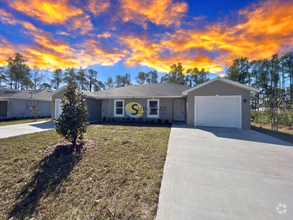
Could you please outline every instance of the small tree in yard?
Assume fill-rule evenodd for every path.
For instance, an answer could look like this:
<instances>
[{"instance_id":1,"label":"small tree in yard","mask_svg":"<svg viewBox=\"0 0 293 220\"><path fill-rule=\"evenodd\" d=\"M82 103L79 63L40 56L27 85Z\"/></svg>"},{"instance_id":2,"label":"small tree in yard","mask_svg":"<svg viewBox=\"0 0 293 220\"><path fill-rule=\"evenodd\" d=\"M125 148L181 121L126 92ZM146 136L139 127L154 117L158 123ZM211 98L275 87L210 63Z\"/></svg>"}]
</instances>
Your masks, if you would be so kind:
<instances>
[{"instance_id":1,"label":"small tree in yard","mask_svg":"<svg viewBox=\"0 0 293 220\"><path fill-rule=\"evenodd\" d=\"M75 148L77 138L83 139L83 133L85 133L89 123L87 119L89 115L87 109L85 95L78 90L77 89L78 87L76 83L73 83L68 86L66 91L64 95L66 97L61 100L62 112L60 116L54 122L56 128L56 132L67 140L71 141Z\"/></svg>"}]
</instances>

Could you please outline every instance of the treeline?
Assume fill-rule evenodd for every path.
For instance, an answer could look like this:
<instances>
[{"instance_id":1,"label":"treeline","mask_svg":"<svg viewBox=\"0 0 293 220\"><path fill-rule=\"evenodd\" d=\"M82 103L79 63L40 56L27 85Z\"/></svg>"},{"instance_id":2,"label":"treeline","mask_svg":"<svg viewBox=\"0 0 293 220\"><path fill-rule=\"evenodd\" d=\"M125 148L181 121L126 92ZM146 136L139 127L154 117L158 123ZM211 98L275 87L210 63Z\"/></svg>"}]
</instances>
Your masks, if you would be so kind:
<instances>
[{"instance_id":1,"label":"treeline","mask_svg":"<svg viewBox=\"0 0 293 220\"><path fill-rule=\"evenodd\" d=\"M52 89L56 90L63 85L70 85L73 81L77 83L80 89L84 90L93 91L97 91L102 90L108 88L112 88L116 87L123 86L130 84L130 75L126 74L125 76L117 75L116 78L117 84L110 78L104 83L97 79L97 71L90 69L87 70L82 68L75 70L74 68L70 67L64 70L60 68L54 70L52 76L45 81L45 75L41 73L39 67L35 66L31 69L27 64L22 54L16 52L14 58L10 57L7 61L7 65L3 67L0 67L0 87L5 86L12 89L19 89L23 90L32 89Z\"/></svg>"},{"instance_id":2,"label":"treeline","mask_svg":"<svg viewBox=\"0 0 293 220\"><path fill-rule=\"evenodd\" d=\"M174 65L170 66L170 70L169 73L164 75L161 79L161 83L171 83L184 85L189 86L195 86L209 80L208 76L209 74L210 73L203 68L201 70L195 67L196 68L190 69L186 69L179 63L177 64L172 64Z\"/></svg>"},{"instance_id":3,"label":"treeline","mask_svg":"<svg viewBox=\"0 0 293 220\"><path fill-rule=\"evenodd\" d=\"M249 61L248 57L242 57L234 60L232 65L227 69L226 74L227 78L247 85L255 87L260 89L260 93L254 94L252 97L252 103L253 109L261 107L268 107L272 108L278 106L285 103L291 105L293 102L293 52L286 52L282 57L277 54L273 55L271 59L265 59Z\"/></svg>"},{"instance_id":4,"label":"treeline","mask_svg":"<svg viewBox=\"0 0 293 220\"><path fill-rule=\"evenodd\" d=\"M115 79L109 76L105 82L98 80L98 72L92 69L85 69L81 68L77 70L71 67L64 70L60 68L54 70L50 78L45 79L45 74L40 73L40 68L37 66L30 68L27 64L25 59L22 54L16 52L14 58L10 57L7 61L7 65L3 67L0 67L0 87L5 86L12 89L19 89L23 90L32 89L52 89L56 90L63 85L68 85L75 81L81 90L97 91L132 85L131 75L127 73L124 75L115 75ZM172 83L184 85L193 86L209 80L208 75L210 73L203 69L199 70L198 68L186 69L179 63L172 65L168 74L166 74L160 78L157 71L139 72L135 79L135 84L167 83Z\"/></svg>"}]
</instances>

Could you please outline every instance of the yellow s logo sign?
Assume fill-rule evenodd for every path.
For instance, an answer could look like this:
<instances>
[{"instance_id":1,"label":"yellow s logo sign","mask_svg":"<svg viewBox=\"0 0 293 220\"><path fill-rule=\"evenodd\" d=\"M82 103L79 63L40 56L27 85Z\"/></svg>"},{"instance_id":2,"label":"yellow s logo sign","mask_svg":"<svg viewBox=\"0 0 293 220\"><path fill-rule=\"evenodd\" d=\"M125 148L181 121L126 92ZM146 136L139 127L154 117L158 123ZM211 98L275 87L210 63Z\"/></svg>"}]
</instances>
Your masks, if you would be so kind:
<instances>
[{"instance_id":1,"label":"yellow s logo sign","mask_svg":"<svg viewBox=\"0 0 293 220\"><path fill-rule=\"evenodd\" d=\"M127 104L125 108L125 111L127 115L133 118L137 118L141 117L144 112L143 108L139 103L133 102L131 102Z\"/></svg>"}]
</instances>

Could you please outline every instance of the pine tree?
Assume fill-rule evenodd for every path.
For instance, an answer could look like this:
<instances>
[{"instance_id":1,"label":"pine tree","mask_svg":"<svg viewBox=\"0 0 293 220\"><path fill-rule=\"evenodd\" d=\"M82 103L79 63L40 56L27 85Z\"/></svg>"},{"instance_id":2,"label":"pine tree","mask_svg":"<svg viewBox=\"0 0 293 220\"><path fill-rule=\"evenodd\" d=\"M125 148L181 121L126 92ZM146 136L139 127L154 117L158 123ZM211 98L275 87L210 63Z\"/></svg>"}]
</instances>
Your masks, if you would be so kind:
<instances>
[{"instance_id":1,"label":"pine tree","mask_svg":"<svg viewBox=\"0 0 293 220\"><path fill-rule=\"evenodd\" d=\"M63 81L63 74L62 69L58 68L60 69L55 69L53 72L53 79L51 81L52 86L56 91L60 86L60 85Z\"/></svg>"}]
</instances>

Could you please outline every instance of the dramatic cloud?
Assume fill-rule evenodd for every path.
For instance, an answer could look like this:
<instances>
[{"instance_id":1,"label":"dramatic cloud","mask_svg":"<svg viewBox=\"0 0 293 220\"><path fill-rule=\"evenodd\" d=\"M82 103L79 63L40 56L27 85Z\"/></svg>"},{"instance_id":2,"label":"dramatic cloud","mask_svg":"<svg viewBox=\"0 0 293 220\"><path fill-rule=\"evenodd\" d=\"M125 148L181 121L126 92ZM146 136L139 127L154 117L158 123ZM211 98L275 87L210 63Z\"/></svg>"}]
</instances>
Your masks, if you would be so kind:
<instances>
[{"instance_id":1,"label":"dramatic cloud","mask_svg":"<svg viewBox=\"0 0 293 220\"><path fill-rule=\"evenodd\" d=\"M172 64L176 62L180 62L184 65L186 69L197 67L202 68L214 72L219 72L223 70L220 64L216 64L209 54L203 50L193 51L188 51L180 49L180 45L167 45L165 40L153 41L143 40L136 38L124 38L124 43L128 45L132 52L130 57L126 59L125 63L132 67L137 64L154 68L161 72L168 72Z\"/></svg>"},{"instance_id":2,"label":"dramatic cloud","mask_svg":"<svg viewBox=\"0 0 293 220\"><path fill-rule=\"evenodd\" d=\"M119 61L129 53L127 50L121 50L114 47L110 48L106 48L99 41L93 40L87 40L77 45L69 45L69 43L59 39L54 38L53 34L36 27L28 21L24 21L17 19L11 14L0 9L0 18L3 23L15 25L20 23L23 27L22 33L28 36L29 39L33 40L34 44L32 45L24 45L14 44L3 37L0 38L0 50L4 52L0 52L0 63L5 65L5 61L17 51L23 53L30 65L35 65L48 69L73 67L77 67L82 66L86 67L90 65L98 64L106 66L112 65ZM105 32L99 37L107 38L111 36L109 33ZM67 33L61 33L58 33L68 35Z\"/></svg>"},{"instance_id":3,"label":"dramatic cloud","mask_svg":"<svg viewBox=\"0 0 293 220\"><path fill-rule=\"evenodd\" d=\"M4 11L6 10L0 9L0 21L4 24L9 24L14 25L18 23L20 22L16 19L14 17L11 13Z\"/></svg>"},{"instance_id":4,"label":"dramatic cloud","mask_svg":"<svg viewBox=\"0 0 293 220\"><path fill-rule=\"evenodd\" d=\"M102 34L98 34L97 37L100 38L108 38L112 35L108 32L106 32Z\"/></svg>"},{"instance_id":5,"label":"dramatic cloud","mask_svg":"<svg viewBox=\"0 0 293 220\"><path fill-rule=\"evenodd\" d=\"M68 45L57 42L52 42L49 40L45 40L43 36L39 35L41 36L36 36L36 40L40 41L40 44L30 45L19 44L10 42L10 41L2 36L0 36L0 64L6 64L7 57L12 57L15 52L21 52L28 61L29 65L32 66L36 65L44 69L48 69L52 70L59 67L64 68L71 66L78 66L80 62L74 55L74 51L68 47ZM58 52L57 50L61 51L63 52Z\"/></svg>"},{"instance_id":6,"label":"dramatic cloud","mask_svg":"<svg viewBox=\"0 0 293 220\"><path fill-rule=\"evenodd\" d=\"M129 53L127 50L120 49L115 47L107 48L103 47L103 45L101 42L94 40L87 40L81 45L81 49L79 51L79 58L81 62L82 66L85 66L97 64L104 66L110 66L121 60L123 58Z\"/></svg>"},{"instance_id":7,"label":"dramatic cloud","mask_svg":"<svg viewBox=\"0 0 293 220\"><path fill-rule=\"evenodd\" d=\"M216 23L210 26L208 24L203 30L199 29L186 29L178 28L174 33L162 35L155 44L150 41L142 43L136 39L132 39L132 41L126 40L133 52L131 57L126 60L126 64L133 65L137 64L146 65L164 71L168 71L169 67L172 62L181 62L188 66L196 65L196 67L203 68L215 73L223 71L222 65L230 65L233 59L243 56L248 56L251 60L256 59L268 58L275 53L282 52L293 48L293 39L293 14L291 13L293 9L293 2L267 1L259 4L255 4L250 7L243 10L239 11L239 15L245 21L233 26L227 21L223 23Z\"/></svg>"},{"instance_id":8,"label":"dramatic cloud","mask_svg":"<svg viewBox=\"0 0 293 220\"><path fill-rule=\"evenodd\" d=\"M88 5L88 9L96 16L101 14L103 12L107 11L107 10L110 6L110 0L90 0Z\"/></svg>"},{"instance_id":9,"label":"dramatic cloud","mask_svg":"<svg viewBox=\"0 0 293 220\"><path fill-rule=\"evenodd\" d=\"M246 56L252 59L258 59L267 58L275 53L282 52L286 50L292 49L293 35L293 28L292 24L293 20L293 14L291 13L293 9L293 2L267 1L259 4L255 4L250 7L243 10L239 11L239 15L245 21L234 26L229 26L229 23L218 23L211 26L206 26L206 30L179 30L173 35L170 41L163 42L167 45L171 46L179 50L186 50L196 48L202 48L206 50L220 53L221 55L218 61L227 65L230 65L232 60L241 56Z\"/></svg>"},{"instance_id":10,"label":"dramatic cloud","mask_svg":"<svg viewBox=\"0 0 293 220\"><path fill-rule=\"evenodd\" d=\"M58 24L67 25L68 29L71 30L80 29L81 33L84 34L93 29L93 25L92 24L89 15L85 14L82 9L76 7L76 6L72 5L66 0L57 0L59 1L49 0L42 1L36 0L9 0L9 6L27 15L43 22L47 24Z\"/></svg>"},{"instance_id":11,"label":"dramatic cloud","mask_svg":"<svg viewBox=\"0 0 293 220\"><path fill-rule=\"evenodd\" d=\"M4 37L0 35L0 65L6 64L6 60L16 51L14 45L10 42Z\"/></svg>"},{"instance_id":12,"label":"dramatic cloud","mask_svg":"<svg viewBox=\"0 0 293 220\"><path fill-rule=\"evenodd\" d=\"M276 53L282 53L293 48L293 1L273 0L265 1L253 4L229 15L227 19L210 23L208 16L188 15L188 5L185 1L157 0L136 1L132 0L119 0L115 2L108 0L77 0L73 1L65 0L47 0L43 1L31 0L10 0L0 11L0 21L8 31L0 37L0 63L3 64L5 60L15 52L22 52L32 65L36 64L44 68L65 68L69 66L77 67L97 64L106 66L113 65L120 61L129 66L148 66L162 72L168 72L170 67L173 63L180 62L187 68L204 68L214 73L219 73L223 71L223 67L231 64L232 60L242 56L248 56L249 60L267 58ZM20 38L16 38L19 34Z\"/></svg>"},{"instance_id":13,"label":"dramatic cloud","mask_svg":"<svg viewBox=\"0 0 293 220\"><path fill-rule=\"evenodd\" d=\"M178 26L181 24L181 20L184 15L187 11L189 5L185 2L179 2L173 3L172 0L147 0L143 1L131 0L120 0L122 11L122 18L124 22L131 21L143 25L146 29L146 21L150 21L155 24L169 26L173 24Z\"/></svg>"}]
</instances>

